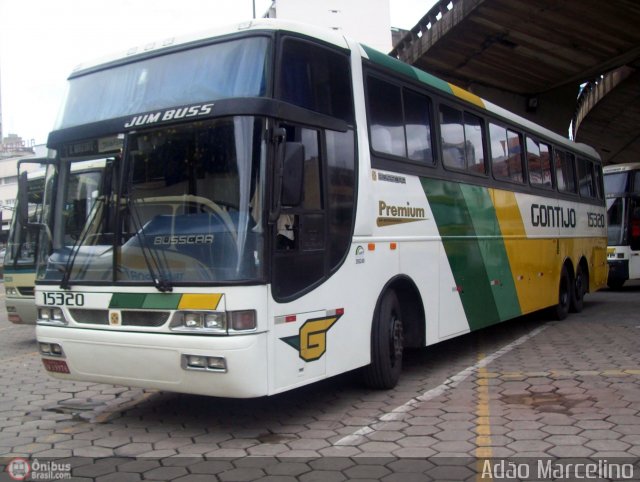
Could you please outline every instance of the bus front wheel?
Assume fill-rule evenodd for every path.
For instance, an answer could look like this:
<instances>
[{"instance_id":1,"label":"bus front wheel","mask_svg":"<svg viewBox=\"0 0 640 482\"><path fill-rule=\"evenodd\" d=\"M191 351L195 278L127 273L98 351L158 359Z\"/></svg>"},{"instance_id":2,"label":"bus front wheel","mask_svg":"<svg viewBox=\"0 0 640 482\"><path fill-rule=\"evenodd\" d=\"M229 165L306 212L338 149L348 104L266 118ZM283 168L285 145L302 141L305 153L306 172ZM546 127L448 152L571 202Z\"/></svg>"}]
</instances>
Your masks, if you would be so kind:
<instances>
[{"instance_id":1,"label":"bus front wheel","mask_svg":"<svg viewBox=\"0 0 640 482\"><path fill-rule=\"evenodd\" d=\"M395 387L399 379L402 367L403 346L403 329L400 306L395 292L387 291L378 303L372 324L371 343L371 364L364 368L364 382L368 387L378 389L389 389Z\"/></svg>"}]
</instances>

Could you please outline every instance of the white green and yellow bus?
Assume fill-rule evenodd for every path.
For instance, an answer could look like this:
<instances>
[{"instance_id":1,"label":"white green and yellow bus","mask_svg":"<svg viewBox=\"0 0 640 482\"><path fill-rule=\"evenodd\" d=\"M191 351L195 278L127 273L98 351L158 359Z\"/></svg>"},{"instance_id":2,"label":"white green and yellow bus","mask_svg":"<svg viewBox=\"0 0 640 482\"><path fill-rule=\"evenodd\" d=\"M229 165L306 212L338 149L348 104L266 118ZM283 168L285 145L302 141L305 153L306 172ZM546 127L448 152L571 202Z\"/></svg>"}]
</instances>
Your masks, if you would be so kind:
<instances>
[{"instance_id":1,"label":"white green and yellow bus","mask_svg":"<svg viewBox=\"0 0 640 482\"><path fill-rule=\"evenodd\" d=\"M620 289L627 280L635 280L640 279L640 162L604 166L604 176L608 229L608 247L607 254L609 266L608 286L613 289Z\"/></svg>"},{"instance_id":2,"label":"white green and yellow bus","mask_svg":"<svg viewBox=\"0 0 640 482\"><path fill-rule=\"evenodd\" d=\"M254 397L274 394L358 368L369 387L392 388L400 376L404 348L425 346L548 307L560 318L583 307L584 294L603 287L607 279L605 210L600 159L592 148L576 144L450 84L333 32L281 21L259 20L180 42L169 40L100 63L82 66L71 74L66 102L47 143L58 152L57 164L50 169L45 193L49 231L41 236L43 252L37 275L38 341L45 368L55 377L227 397ZM106 159L106 173L81 230L71 234L63 216L71 166L97 158Z\"/></svg>"},{"instance_id":3,"label":"white green and yellow bus","mask_svg":"<svg viewBox=\"0 0 640 482\"><path fill-rule=\"evenodd\" d=\"M36 229L31 229L29 225L39 223L42 211L45 176L44 165L51 160L44 157L19 161L17 167L19 177L23 177L17 197L11 222L3 268L8 320L15 324L36 324L35 287L36 254L38 250L38 233ZM17 215L21 210L23 215Z\"/></svg>"}]
</instances>

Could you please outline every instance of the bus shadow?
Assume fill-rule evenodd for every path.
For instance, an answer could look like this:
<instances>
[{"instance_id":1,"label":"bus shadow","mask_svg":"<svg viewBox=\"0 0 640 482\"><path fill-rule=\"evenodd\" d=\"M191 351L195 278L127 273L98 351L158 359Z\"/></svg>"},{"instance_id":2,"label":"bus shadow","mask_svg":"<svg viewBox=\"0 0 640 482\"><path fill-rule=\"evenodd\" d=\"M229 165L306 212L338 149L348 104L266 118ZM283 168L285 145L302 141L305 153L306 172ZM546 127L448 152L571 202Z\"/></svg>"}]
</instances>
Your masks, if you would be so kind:
<instances>
[{"instance_id":1,"label":"bus shadow","mask_svg":"<svg viewBox=\"0 0 640 482\"><path fill-rule=\"evenodd\" d=\"M405 350L404 367L400 382L394 389L385 391L366 388L361 381L360 371L356 370L277 395L252 399L232 399L160 392L110 419L108 423L117 425L144 422L148 426L166 426L176 430L206 429L208 433L233 432L234 437L243 436L251 439L256 443L273 443L274 438L269 435L308 430L321 427L329 430L344 428L343 421L352 419L364 423L386 413L437 386L462 369L476 364L480 353L488 354L530 332L547 321L539 312L489 327L424 348Z\"/></svg>"}]
</instances>

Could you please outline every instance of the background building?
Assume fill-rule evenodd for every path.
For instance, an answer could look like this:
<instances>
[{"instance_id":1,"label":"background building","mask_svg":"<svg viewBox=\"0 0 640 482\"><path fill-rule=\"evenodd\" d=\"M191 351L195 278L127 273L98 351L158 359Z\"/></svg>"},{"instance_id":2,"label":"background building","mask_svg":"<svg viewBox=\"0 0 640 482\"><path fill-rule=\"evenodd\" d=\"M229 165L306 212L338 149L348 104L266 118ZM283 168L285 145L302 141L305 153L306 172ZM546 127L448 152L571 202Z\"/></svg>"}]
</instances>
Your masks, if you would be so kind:
<instances>
[{"instance_id":1,"label":"background building","mask_svg":"<svg viewBox=\"0 0 640 482\"><path fill-rule=\"evenodd\" d=\"M383 52L389 52L392 48L392 38L390 22L390 11L389 0L274 0L271 7L265 17L291 20L308 23L333 29L342 32L347 36Z\"/></svg>"}]
</instances>

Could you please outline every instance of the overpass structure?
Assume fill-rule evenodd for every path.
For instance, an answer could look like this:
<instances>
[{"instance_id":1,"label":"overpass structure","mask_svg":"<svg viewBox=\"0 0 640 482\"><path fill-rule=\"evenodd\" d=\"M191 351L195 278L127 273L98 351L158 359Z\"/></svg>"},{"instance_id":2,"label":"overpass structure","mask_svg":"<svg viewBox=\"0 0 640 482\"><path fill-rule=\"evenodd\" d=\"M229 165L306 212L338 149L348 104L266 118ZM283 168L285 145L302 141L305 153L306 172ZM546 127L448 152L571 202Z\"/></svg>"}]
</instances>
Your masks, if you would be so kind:
<instances>
[{"instance_id":1,"label":"overpass structure","mask_svg":"<svg viewBox=\"0 0 640 482\"><path fill-rule=\"evenodd\" d=\"M632 0L441 0L397 43L391 55L453 83L567 137L572 123L574 139L596 147L606 164L640 160L640 2Z\"/></svg>"}]
</instances>

